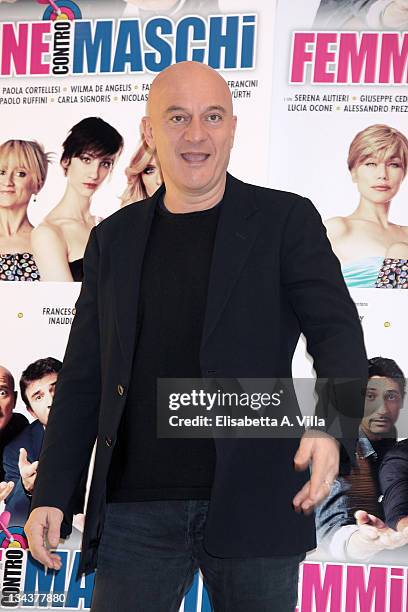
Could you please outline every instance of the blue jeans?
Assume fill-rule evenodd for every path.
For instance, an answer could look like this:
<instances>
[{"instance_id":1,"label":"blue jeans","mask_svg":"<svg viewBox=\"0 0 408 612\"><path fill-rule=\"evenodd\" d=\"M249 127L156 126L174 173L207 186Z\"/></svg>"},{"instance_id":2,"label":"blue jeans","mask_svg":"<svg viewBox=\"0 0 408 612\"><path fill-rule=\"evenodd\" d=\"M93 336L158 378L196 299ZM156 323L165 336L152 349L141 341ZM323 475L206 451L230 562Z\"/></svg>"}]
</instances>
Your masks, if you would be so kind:
<instances>
[{"instance_id":1,"label":"blue jeans","mask_svg":"<svg viewBox=\"0 0 408 612\"><path fill-rule=\"evenodd\" d=\"M178 500L108 504L104 529L99 547L96 577L91 612L177 612L184 596L192 583L196 570L200 567L213 609L217 612L293 612L297 602L298 567L305 555L263 558L220 558L209 555L203 548L203 534L209 501L199 500Z\"/></svg>"}]
</instances>

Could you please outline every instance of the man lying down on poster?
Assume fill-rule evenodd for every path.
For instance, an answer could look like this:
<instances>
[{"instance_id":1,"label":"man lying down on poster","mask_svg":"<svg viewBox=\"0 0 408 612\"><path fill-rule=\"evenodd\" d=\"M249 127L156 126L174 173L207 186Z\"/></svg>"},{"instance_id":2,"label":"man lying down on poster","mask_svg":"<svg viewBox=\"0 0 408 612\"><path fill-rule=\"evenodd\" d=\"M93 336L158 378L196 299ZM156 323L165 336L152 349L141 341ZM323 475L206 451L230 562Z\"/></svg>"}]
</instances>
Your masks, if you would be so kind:
<instances>
[{"instance_id":1,"label":"man lying down on poster","mask_svg":"<svg viewBox=\"0 0 408 612\"><path fill-rule=\"evenodd\" d=\"M319 547L312 557L345 561L399 562L408 564L408 439L402 443L402 448L396 444L396 433L395 424L399 416L405 393L405 381L404 374L394 360L381 357L375 357L368 360L369 377L366 391L365 414L360 425L355 464L349 475L340 477L334 481L330 494L316 510L316 527ZM394 483L405 473L405 480ZM385 503L379 502L383 491ZM381 488L379 473L381 464ZM404 498L405 510L401 509ZM402 462L405 472L400 467ZM404 464L401 456L406 458Z\"/></svg>"},{"instance_id":2,"label":"man lying down on poster","mask_svg":"<svg viewBox=\"0 0 408 612\"><path fill-rule=\"evenodd\" d=\"M376 30L389 29L405 30L408 26L408 0L321 0L314 22L314 26L320 28L363 29L367 28Z\"/></svg>"}]
</instances>

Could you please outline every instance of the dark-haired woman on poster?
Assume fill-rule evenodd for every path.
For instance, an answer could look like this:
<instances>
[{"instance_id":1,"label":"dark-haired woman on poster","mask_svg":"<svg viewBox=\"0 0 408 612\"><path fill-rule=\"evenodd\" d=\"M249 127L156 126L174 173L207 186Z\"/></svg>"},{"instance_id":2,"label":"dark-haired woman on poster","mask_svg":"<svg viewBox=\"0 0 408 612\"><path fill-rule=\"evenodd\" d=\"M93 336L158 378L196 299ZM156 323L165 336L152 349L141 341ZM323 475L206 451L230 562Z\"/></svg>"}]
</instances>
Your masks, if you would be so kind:
<instances>
[{"instance_id":1,"label":"dark-haired woman on poster","mask_svg":"<svg viewBox=\"0 0 408 612\"><path fill-rule=\"evenodd\" d=\"M97 224L99 219L90 213L91 200L93 195L110 173L115 162L123 147L123 139L116 129L98 117L89 117L82 120L72 128L63 145L63 151L60 164L68 181L63 197L32 233L32 251L38 267L42 281L81 281L83 276L82 260L91 229Z\"/></svg>"}]
</instances>

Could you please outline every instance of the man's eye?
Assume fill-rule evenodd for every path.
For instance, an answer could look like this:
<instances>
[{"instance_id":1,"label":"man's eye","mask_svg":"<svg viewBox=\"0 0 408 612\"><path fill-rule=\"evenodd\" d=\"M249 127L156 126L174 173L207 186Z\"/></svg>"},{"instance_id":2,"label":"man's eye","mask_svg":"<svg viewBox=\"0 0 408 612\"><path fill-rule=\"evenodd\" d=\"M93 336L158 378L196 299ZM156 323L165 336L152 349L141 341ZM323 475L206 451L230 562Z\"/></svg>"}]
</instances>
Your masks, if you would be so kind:
<instances>
[{"instance_id":1,"label":"man's eye","mask_svg":"<svg viewBox=\"0 0 408 612\"><path fill-rule=\"evenodd\" d=\"M390 391L385 394L385 399L389 400L390 401L395 401L400 399L400 397L399 393Z\"/></svg>"},{"instance_id":2,"label":"man's eye","mask_svg":"<svg viewBox=\"0 0 408 612\"><path fill-rule=\"evenodd\" d=\"M185 121L185 117L181 115L176 115L172 117L171 120L174 123L183 123Z\"/></svg>"},{"instance_id":3,"label":"man's eye","mask_svg":"<svg viewBox=\"0 0 408 612\"><path fill-rule=\"evenodd\" d=\"M214 123L218 122L222 120L222 116L221 115L217 113L215 113L208 115L207 118L208 121Z\"/></svg>"},{"instance_id":4,"label":"man's eye","mask_svg":"<svg viewBox=\"0 0 408 612\"><path fill-rule=\"evenodd\" d=\"M366 398L369 400L374 400L376 398L376 394L375 394L371 392L367 392L366 394Z\"/></svg>"}]
</instances>

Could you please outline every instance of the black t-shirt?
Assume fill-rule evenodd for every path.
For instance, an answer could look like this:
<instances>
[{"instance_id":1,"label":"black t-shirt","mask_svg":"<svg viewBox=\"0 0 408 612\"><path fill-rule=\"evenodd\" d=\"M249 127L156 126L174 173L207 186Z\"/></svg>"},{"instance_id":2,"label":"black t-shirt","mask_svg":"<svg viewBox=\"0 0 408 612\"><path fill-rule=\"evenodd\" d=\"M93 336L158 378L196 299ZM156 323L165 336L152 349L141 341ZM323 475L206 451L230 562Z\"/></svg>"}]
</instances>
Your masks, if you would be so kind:
<instances>
[{"instance_id":1,"label":"black t-shirt","mask_svg":"<svg viewBox=\"0 0 408 612\"><path fill-rule=\"evenodd\" d=\"M184 499L209 499L215 464L215 447L212 439L157 439L156 426L156 378L201 378L199 356L206 304L208 283L217 223L221 204L207 210L182 214L174 214L167 211L162 203L156 209L144 257L137 317L137 331L132 373L126 405L120 426L108 480L108 501L125 502L145 500Z\"/></svg>"}]
</instances>

